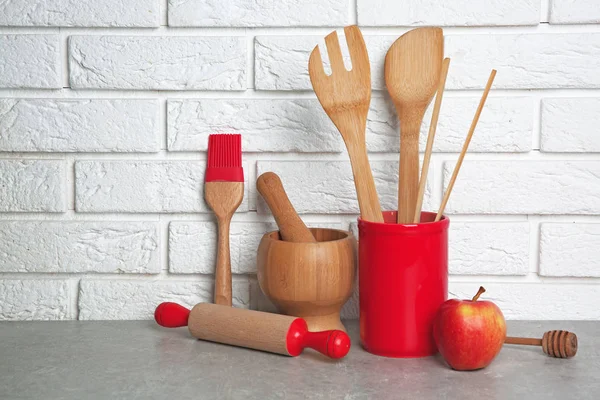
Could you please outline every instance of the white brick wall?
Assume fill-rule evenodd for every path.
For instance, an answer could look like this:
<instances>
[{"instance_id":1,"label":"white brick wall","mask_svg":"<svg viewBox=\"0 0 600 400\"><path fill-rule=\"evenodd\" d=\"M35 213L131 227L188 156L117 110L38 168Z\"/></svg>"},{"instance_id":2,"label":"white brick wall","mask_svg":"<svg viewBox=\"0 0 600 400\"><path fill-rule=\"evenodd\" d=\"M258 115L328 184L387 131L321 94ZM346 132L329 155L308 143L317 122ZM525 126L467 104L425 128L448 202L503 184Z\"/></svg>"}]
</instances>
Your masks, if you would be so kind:
<instances>
[{"instance_id":1,"label":"white brick wall","mask_svg":"<svg viewBox=\"0 0 600 400\"><path fill-rule=\"evenodd\" d=\"M495 89L600 88L600 76L595 72L600 66L600 32L573 33L521 34L482 34L475 32L469 35L447 33L445 40L445 54L452 59L446 87L450 89L481 89L485 85L490 69L496 68L499 72L494 84ZM307 58L320 37L308 36L258 36L255 43L256 59L256 88L262 90L311 90L311 86L306 65ZM385 90L383 70L386 51L398 36L366 36L365 41L369 52L374 89Z\"/></svg>"},{"instance_id":2,"label":"white brick wall","mask_svg":"<svg viewBox=\"0 0 600 400\"><path fill-rule=\"evenodd\" d=\"M60 88L60 67L61 61L59 57L59 35L15 34L0 34L0 72L0 88L38 88L45 89Z\"/></svg>"},{"instance_id":3,"label":"white brick wall","mask_svg":"<svg viewBox=\"0 0 600 400\"><path fill-rule=\"evenodd\" d=\"M0 260L0 272L86 272L109 273L160 273L158 248L158 232L155 222L54 222L32 221L0 221L0 252L4 256ZM33 237L39 238L32 242Z\"/></svg>"},{"instance_id":4,"label":"white brick wall","mask_svg":"<svg viewBox=\"0 0 600 400\"><path fill-rule=\"evenodd\" d=\"M89 0L53 0L49 2L45 0L13 0L0 3L0 25L5 26L68 26L91 27L158 27L158 19L159 3L153 0L105 0L101 1Z\"/></svg>"},{"instance_id":5,"label":"white brick wall","mask_svg":"<svg viewBox=\"0 0 600 400\"><path fill-rule=\"evenodd\" d=\"M70 36L69 41L69 66L71 87L76 88L156 90L245 90L245 76L246 50L243 37L205 37L109 36L99 35L97 36Z\"/></svg>"},{"instance_id":6,"label":"white brick wall","mask_svg":"<svg viewBox=\"0 0 600 400\"><path fill-rule=\"evenodd\" d=\"M596 2L592 0L588 1L574 0L550 0L550 9L549 18L551 23L556 24L579 24L586 23L595 24L600 23L600 8Z\"/></svg>"},{"instance_id":7,"label":"white brick wall","mask_svg":"<svg viewBox=\"0 0 600 400\"><path fill-rule=\"evenodd\" d=\"M357 22L363 29L371 61L373 95L367 123L367 145L382 205L387 209L395 208L399 141L396 113L386 93L383 71L385 53L393 41L412 26L444 25L446 55L452 58L429 176L424 208L437 210L491 67L499 72L447 209L451 221L449 262L451 296L469 298L482 283L488 289L484 296L497 302L509 319L600 319L597 305L600 297L600 78L600 8L595 0L496 0L488 1L350 0L264 1L242 0L13 0L0 3L0 320L51 319L149 319L159 301L178 301L189 306L212 298L216 240L215 221L202 196L208 134L242 132L247 193L232 223L231 244L235 305L273 311L256 280L256 248L263 233L274 228L273 219L255 187L256 176L268 170L279 173L293 203L308 225L356 230L357 201L344 143L314 96L307 71L308 53L333 29ZM357 290L342 312L348 318L358 317ZM431 109L423 122L420 149L424 148Z\"/></svg>"},{"instance_id":8,"label":"white brick wall","mask_svg":"<svg viewBox=\"0 0 600 400\"><path fill-rule=\"evenodd\" d=\"M361 25L370 26L418 26L423 25L452 26L491 26L514 25L535 25L539 23L540 7L540 1L536 0L509 1L503 0L472 1L468 0L457 0L445 1L442 7L438 0L357 0L358 14L358 21Z\"/></svg>"},{"instance_id":9,"label":"white brick wall","mask_svg":"<svg viewBox=\"0 0 600 400\"><path fill-rule=\"evenodd\" d=\"M598 266L598 260L600 256L600 226L596 224L581 223L577 224L543 223L541 227L540 254L540 275L547 276L567 277L571 276L582 277L600 277L600 270ZM576 264L571 260L576 260Z\"/></svg>"},{"instance_id":10,"label":"white brick wall","mask_svg":"<svg viewBox=\"0 0 600 400\"><path fill-rule=\"evenodd\" d=\"M548 98L542 100L542 106L541 152L576 153L600 153L600 143L597 139L600 122L600 98Z\"/></svg>"},{"instance_id":11,"label":"white brick wall","mask_svg":"<svg viewBox=\"0 0 600 400\"><path fill-rule=\"evenodd\" d=\"M305 0L301 1L293 0L278 0L265 3L260 1L246 0L229 1L224 3L223 0L168 0L168 18L170 26L201 27L276 27L345 25L348 21L349 5L347 0Z\"/></svg>"},{"instance_id":12,"label":"white brick wall","mask_svg":"<svg viewBox=\"0 0 600 400\"><path fill-rule=\"evenodd\" d=\"M22 152L153 152L159 151L158 124L158 104L156 100L102 99L70 100L54 99L0 99L0 147L3 151Z\"/></svg>"},{"instance_id":13,"label":"white brick wall","mask_svg":"<svg viewBox=\"0 0 600 400\"><path fill-rule=\"evenodd\" d=\"M68 319L69 315L70 294L67 280L45 279L0 279L0 296L3 300L0 304L0 320L59 320Z\"/></svg>"},{"instance_id":14,"label":"white brick wall","mask_svg":"<svg viewBox=\"0 0 600 400\"><path fill-rule=\"evenodd\" d=\"M65 201L66 196L64 163L58 160L0 160L0 207L0 212L66 212Z\"/></svg>"}]
</instances>

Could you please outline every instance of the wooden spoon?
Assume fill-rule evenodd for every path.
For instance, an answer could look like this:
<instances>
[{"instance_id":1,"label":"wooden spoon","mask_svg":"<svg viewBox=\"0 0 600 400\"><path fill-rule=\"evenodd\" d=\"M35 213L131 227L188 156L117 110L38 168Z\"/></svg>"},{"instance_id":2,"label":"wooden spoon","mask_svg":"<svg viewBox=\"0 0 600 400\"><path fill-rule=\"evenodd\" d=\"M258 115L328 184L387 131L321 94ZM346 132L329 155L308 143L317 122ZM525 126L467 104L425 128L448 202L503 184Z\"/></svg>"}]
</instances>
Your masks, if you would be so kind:
<instances>
[{"instance_id":1,"label":"wooden spoon","mask_svg":"<svg viewBox=\"0 0 600 400\"><path fill-rule=\"evenodd\" d=\"M351 163L361 216L364 220L374 222L384 222L381 208L368 159L365 138L366 122L371 96L370 66L366 47L361 32L357 26L349 26L344 28L352 64L352 70L348 71L344 64L337 34L335 31L328 35L325 39L332 72L329 76L325 74L319 47L314 48L309 59L309 74L313 88L322 106L341 134L345 143Z\"/></svg>"},{"instance_id":2,"label":"wooden spoon","mask_svg":"<svg viewBox=\"0 0 600 400\"><path fill-rule=\"evenodd\" d=\"M408 32L395 41L388 51L385 60L385 80L388 91L395 105L400 122L401 128L398 203L398 223L412 223L416 206L419 176L419 133L424 114L437 89L442 66L444 43L443 32L441 28L417 28Z\"/></svg>"}]
</instances>

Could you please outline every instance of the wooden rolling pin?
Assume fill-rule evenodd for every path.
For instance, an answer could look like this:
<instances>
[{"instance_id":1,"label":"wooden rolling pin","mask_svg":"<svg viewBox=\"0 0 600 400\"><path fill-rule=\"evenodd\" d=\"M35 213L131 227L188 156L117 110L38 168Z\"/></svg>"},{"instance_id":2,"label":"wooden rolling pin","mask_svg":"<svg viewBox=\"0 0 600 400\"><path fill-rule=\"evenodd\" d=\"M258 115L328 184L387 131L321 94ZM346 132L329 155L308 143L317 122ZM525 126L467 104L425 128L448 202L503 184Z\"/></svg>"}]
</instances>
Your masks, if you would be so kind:
<instances>
[{"instance_id":1,"label":"wooden rolling pin","mask_svg":"<svg viewBox=\"0 0 600 400\"><path fill-rule=\"evenodd\" d=\"M205 340L291 356L297 356L306 348L312 348L329 357L335 359L343 358L349 351L351 343L347 333L337 330L317 332L309 332L305 320L300 318L206 303L197 304L191 311L179 304L167 302L159 305L155 311L155 319L158 324L165 327L175 327L188 326L190 332L194 337Z\"/></svg>"},{"instance_id":2,"label":"wooden rolling pin","mask_svg":"<svg viewBox=\"0 0 600 400\"><path fill-rule=\"evenodd\" d=\"M543 352L551 357L562 358L570 358L576 355L578 345L577 336L573 333L561 330L553 330L545 333L542 338L543 339L515 337L506 337L505 344L529 345L538 346L542 346Z\"/></svg>"},{"instance_id":3,"label":"wooden rolling pin","mask_svg":"<svg viewBox=\"0 0 600 400\"><path fill-rule=\"evenodd\" d=\"M272 172L266 172L259 176L257 180L257 188L259 192L265 200L275 218L277 224L279 228L281 239L285 241L296 242L316 242L314 236L297 214L284 189L281 181L278 175Z\"/></svg>"}]
</instances>

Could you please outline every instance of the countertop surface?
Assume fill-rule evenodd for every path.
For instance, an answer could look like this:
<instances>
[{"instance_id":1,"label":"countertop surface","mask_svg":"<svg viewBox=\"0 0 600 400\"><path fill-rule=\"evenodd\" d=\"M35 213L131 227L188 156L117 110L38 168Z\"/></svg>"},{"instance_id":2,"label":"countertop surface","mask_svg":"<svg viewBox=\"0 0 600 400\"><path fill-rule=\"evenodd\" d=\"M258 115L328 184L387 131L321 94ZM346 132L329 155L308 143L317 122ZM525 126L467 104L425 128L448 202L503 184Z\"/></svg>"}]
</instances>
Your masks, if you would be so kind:
<instances>
[{"instance_id":1,"label":"countertop surface","mask_svg":"<svg viewBox=\"0 0 600 400\"><path fill-rule=\"evenodd\" d=\"M113 321L81 322L0 322L0 399L246 399L479 399L600 399L600 322L522 321L508 321L508 335L539 337L547 330L562 329L575 332L579 339L579 353L570 360L553 359L545 355L540 347L518 346L505 346L494 362L486 369L470 372L456 372L447 367L439 356L419 359L393 359L374 356L364 351L359 344L357 321L346 321L354 345L346 359L332 361L311 350L293 358L196 340L189 335L187 328L165 329L150 321Z\"/></svg>"}]
</instances>

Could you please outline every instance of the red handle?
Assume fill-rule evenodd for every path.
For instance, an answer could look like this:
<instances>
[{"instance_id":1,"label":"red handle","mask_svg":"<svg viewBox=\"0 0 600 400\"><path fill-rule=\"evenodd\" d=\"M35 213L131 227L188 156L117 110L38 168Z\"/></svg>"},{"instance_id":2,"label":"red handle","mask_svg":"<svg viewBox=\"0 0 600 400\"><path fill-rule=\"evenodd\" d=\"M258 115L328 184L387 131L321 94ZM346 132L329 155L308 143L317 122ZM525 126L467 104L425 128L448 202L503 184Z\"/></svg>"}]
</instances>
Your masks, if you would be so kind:
<instances>
[{"instance_id":1,"label":"red handle","mask_svg":"<svg viewBox=\"0 0 600 400\"><path fill-rule=\"evenodd\" d=\"M298 318L292 322L288 331L286 342L288 352L292 356L296 356L300 354L304 348L311 348L331 358L336 359L342 358L347 355L350 349L351 343L350 339L345 332L338 330L333 330L317 332L309 332L305 320Z\"/></svg>"},{"instance_id":2,"label":"red handle","mask_svg":"<svg viewBox=\"0 0 600 400\"><path fill-rule=\"evenodd\" d=\"M156 322L160 325L164 327L171 327L169 328L188 326L188 319L190 312L190 310L176 303L170 302L165 302L160 304L156 308L154 316Z\"/></svg>"}]
</instances>

